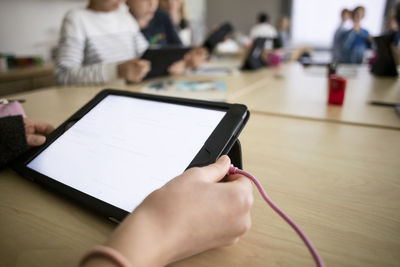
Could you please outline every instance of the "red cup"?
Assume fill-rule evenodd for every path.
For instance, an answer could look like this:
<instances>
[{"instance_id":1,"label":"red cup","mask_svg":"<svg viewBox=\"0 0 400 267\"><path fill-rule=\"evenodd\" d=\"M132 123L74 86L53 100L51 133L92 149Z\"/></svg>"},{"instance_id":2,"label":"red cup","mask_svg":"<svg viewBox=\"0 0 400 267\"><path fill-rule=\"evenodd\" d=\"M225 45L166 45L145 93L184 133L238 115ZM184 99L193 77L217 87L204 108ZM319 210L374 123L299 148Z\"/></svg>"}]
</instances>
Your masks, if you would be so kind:
<instances>
[{"instance_id":1,"label":"red cup","mask_svg":"<svg viewBox=\"0 0 400 267\"><path fill-rule=\"evenodd\" d=\"M329 80L329 94L328 103L334 105L338 105L342 106L344 101L345 92L346 86L346 79L342 77L335 75L330 75Z\"/></svg>"}]
</instances>

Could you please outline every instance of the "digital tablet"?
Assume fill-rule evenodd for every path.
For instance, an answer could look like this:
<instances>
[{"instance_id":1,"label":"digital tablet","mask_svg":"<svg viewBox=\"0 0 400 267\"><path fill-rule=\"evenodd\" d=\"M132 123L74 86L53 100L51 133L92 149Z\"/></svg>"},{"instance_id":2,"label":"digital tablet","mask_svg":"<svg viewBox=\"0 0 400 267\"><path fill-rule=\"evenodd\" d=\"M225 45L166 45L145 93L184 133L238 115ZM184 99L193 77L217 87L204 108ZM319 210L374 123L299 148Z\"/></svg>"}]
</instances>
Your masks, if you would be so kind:
<instances>
[{"instance_id":1,"label":"digital tablet","mask_svg":"<svg viewBox=\"0 0 400 267\"><path fill-rule=\"evenodd\" d=\"M255 70L260 68L266 66L265 62L262 60L262 56L267 38L256 38L253 43L246 57L242 67L243 70Z\"/></svg>"},{"instance_id":2,"label":"digital tablet","mask_svg":"<svg viewBox=\"0 0 400 267\"><path fill-rule=\"evenodd\" d=\"M191 47L173 46L169 46L163 47L150 48L143 54L142 58L151 62L151 68L150 72L146 75L145 79L146 79L169 75L168 68L174 63L183 59L186 53L187 53L192 49Z\"/></svg>"},{"instance_id":3,"label":"digital tablet","mask_svg":"<svg viewBox=\"0 0 400 267\"><path fill-rule=\"evenodd\" d=\"M242 67L243 70L256 70L267 65L263 60L262 58L262 54L264 50L264 49L271 50L282 48L280 38L271 38L259 37L254 40L254 41L246 57Z\"/></svg>"},{"instance_id":4,"label":"digital tablet","mask_svg":"<svg viewBox=\"0 0 400 267\"><path fill-rule=\"evenodd\" d=\"M214 50L219 43L224 41L224 40L228 35L232 34L234 29L232 25L229 23L224 23L208 36L203 45L205 47L206 47L209 53L212 54Z\"/></svg>"},{"instance_id":5,"label":"digital tablet","mask_svg":"<svg viewBox=\"0 0 400 267\"><path fill-rule=\"evenodd\" d=\"M175 98L112 90L104 90L61 125L48 137L45 145L29 152L17 161L14 168L20 174L72 199L113 220L121 220L138 206L148 195L191 167L208 165L216 161L220 156L229 152L250 116L246 106L241 105Z\"/></svg>"},{"instance_id":6,"label":"digital tablet","mask_svg":"<svg viewBox=\"0 0 400 267\"><path fill-rule=\"evenodd\" d=\"M397 66L394 55L392 49L393 44L393 40L392 36L388 35L384 35L382 36L374 37L374 41L377 49L377 57L376 61L372 64L371 71L374 75L378 76L387 77L397 77L398 75Z\"/></svg>"}]
</instances>

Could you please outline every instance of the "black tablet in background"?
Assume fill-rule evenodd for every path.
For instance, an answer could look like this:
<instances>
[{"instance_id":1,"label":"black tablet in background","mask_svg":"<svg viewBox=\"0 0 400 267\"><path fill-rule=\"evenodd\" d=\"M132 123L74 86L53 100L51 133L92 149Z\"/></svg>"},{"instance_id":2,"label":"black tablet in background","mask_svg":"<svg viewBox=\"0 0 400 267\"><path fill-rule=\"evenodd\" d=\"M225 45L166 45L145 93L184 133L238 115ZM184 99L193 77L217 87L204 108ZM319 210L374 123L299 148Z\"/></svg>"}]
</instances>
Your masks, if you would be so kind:
<instances>
[{"instance_id":1,"label":"black tablet in background","mask_svg":"<svg viewBox=\"0 0 400 267\"><path fill-rule=\"evenodd\" d=\"M145 52L141 58L147 60L151 62L151 68L150 72L146 75L145 79L146 79L169 75L168 68L174 63L183 59L186 53L187 53L192 49L191 47L171 46L162 47L150 48Z\"/></svg>"},{"instance_id":2,"label":"black tablet in background","mask_svg":"<svg viewBox=\"0 0 400 267\"><path fill-rule=\"evenodd\" d=\"M45 145L30 152L19 159L14 168L20 174L72 199L114 220L121 220L138 206L150 193L159 188L188 168L196 166L204 166L214 162L222 155L228 153L235 143L238 136L249 118L249 113L245 105L221 103L167 97L112 90L104 90L60 126L48 137Z\"/></svg>"},{"instance_id":3,"label":"black tablet in background","mask_svg":"<svg viewBox=\"0 0 400 267\"><path fill-rule=\"evenodd\" d=\"M271 50L282 48L282 44L280 39L278 38L269 38L259 37L254 40L252 45L246 57L242 67L243 70L254 70L258 69L267 65L262 59L262 54L264 50L264 49Z\"/></svg>"},{"instance_id":4,"label":"black tablet in background","mask_svg":"<svg viewBox=\"0 0 400 267\"><path fill-rule=\"evenodd\" d=\"M388 35L384 35L382 36L374 37L374 41L376 45L377 51L377 59L373 64L370 72L377 76L390 77L397 77L398 75L397 67L393 53L392 48L392 40L393 42L392 36Z\"/></svg>"},{"instance_id":5,"label":"black tablet in background","mask_svg":"<svg viewBox=\"0 0 400 267\"><path fill-rule=\"evenodd\" d=\"M219 43L224 41L226 37L233 33L234 28L233 27L230 23L225 23L220 26L207 37L203 45L203 46L207 48L209 54L212 54L216 47Z\"/></svg>"},{"instance_id":6,"label":"black tablet in background","mask_svg":"<svg viewBox=\"0 0 400 267\"><path fill-rule=\"evenodd\" d=\"M255 70L265 66L266 65L264 61L262 60L262 56L267 38L256 38L253 43L246 57L242 67L243 70Z\"/></svg>"}]
</instances>

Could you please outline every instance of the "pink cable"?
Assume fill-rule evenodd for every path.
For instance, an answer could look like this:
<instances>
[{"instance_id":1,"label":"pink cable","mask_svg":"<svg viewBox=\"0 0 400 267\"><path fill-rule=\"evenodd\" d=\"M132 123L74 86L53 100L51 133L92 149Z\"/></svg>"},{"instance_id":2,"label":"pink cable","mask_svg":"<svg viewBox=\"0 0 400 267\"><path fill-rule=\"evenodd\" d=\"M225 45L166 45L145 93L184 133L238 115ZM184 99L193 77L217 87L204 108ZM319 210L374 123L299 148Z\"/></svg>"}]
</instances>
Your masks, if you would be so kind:
<instances>
[{"instance_id":1,"label":"pink cable","mask_svg":"<svg viewBox=\"0 0 400 267\"><path fill-rule=\"evenodd\" d=\"M289 216L284 213L280 208L275 205L264 190L260 183L255 177L248 173L242 170L237 168L232 165L228 171L228 175L233 174L240 174L245 176L249 178L256 186L258 190L263 198L275 212L276 212L294 229L303 241L309 250L313 257L318 267L326 267L322 259L315 248L312 243L306 235Z\"/></svg>"}]
</instances>

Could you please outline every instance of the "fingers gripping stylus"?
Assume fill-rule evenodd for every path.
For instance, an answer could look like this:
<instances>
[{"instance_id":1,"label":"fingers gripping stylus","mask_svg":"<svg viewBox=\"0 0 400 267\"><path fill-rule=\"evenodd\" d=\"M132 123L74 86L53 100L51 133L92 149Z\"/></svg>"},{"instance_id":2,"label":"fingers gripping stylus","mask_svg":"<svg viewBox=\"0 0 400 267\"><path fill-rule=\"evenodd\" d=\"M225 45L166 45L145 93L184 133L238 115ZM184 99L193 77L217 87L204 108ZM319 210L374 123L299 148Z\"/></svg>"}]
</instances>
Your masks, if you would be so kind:
<instances>
[{"instance_id":1,"label":"fingers gripping stylus","mask_svg":"<svg viewBox=\"0 0 400 267\"><path fill-rule=\"evenodd\" d=\"M293 228L303 241L309 250L313 257L318 267L325 267L325 264L310 240L306 235L295 222L278 207L274 204L265 191L260 183L255 177L248 173L242 170L237 168L232 165L228 171L228 175L233 174L240 174L245 176L251 180L255 185L263 198L272 209L276 212Z\"/></svg>"}]
</instances>

